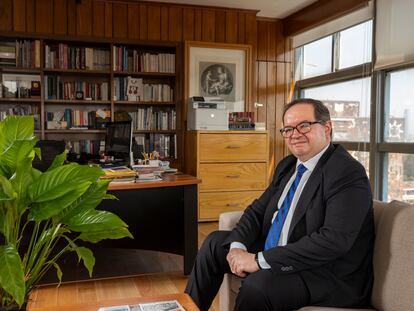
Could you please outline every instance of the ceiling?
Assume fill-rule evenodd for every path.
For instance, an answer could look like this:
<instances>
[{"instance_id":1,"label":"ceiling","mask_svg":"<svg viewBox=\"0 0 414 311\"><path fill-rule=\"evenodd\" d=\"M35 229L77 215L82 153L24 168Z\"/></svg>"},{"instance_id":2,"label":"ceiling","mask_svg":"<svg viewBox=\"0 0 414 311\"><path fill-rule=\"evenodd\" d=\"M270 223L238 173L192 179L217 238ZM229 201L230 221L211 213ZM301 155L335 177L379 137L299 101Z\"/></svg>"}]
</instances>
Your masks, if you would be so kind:
<instances>
[{"instance_id":1,"label":"ceiling","mask_svg":"<svg viewBox=\"0 0 414 311\"><path fill-rule=\"evenodd\" d=\"M211 0L207 1L197 0L145 0L148 1L185 4L205 6L211 6L233 8L245 9L260 10L257 15L263 17L277 18L281 19L307 6L312 3L318 1L316 0L244 0Z\"/></svg>"}]
</instances>

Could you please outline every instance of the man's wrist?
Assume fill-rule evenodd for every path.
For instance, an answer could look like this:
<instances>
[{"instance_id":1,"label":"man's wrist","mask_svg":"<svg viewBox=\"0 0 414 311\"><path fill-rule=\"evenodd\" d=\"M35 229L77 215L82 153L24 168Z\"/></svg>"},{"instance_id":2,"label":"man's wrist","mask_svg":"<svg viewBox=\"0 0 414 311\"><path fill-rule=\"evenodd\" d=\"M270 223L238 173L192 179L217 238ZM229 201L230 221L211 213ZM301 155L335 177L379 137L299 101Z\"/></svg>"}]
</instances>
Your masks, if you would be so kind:
<instances>
[{"instance_id":1,"label":"man's wrist","mask_svg":"<svg viewBox=\"0 0 414 311\"><path fill-rule=\"evenodd\" d=\"M254 258L256 262L256 263L260 270L262 270L262 267L261 267L259 262L258 253L256 253Z\"/></svg>"}]
</instances>

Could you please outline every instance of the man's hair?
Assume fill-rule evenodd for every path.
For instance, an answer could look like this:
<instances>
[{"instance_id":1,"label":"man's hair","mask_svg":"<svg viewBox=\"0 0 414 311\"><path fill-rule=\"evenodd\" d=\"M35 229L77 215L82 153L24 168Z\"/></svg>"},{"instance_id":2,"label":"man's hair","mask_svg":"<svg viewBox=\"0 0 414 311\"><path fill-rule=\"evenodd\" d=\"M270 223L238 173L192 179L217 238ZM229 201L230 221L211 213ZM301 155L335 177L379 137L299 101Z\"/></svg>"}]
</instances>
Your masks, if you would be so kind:
<instances>
[{"instance_id":1,"label":"man's hair","mask_svg":"<svg viewBox=\"0 0 414 311\"><path fill-rule=\"evenodd\" d=\"M284 122L284 117L286 112L293 106L299 104L309 104L313 106L314 107L314 111L315 119L318 120L326 122L331 120L330 115L330 113L328 109L322 102L323 101L307 98L299 98L301 99L296 99L292 101L284 106L283 111L282 119Z\"/></svg>"},{"instance_id":2,"label":"man's hair","mask_svg":"<svg viewBox=\"0 0 414 311\"><path fill-rule=\"evenodd\" d=\"M286 112L292 107L298 104L308 104L313 106L314 110L314 112L315 120L319 121L323 121L325 123L331 120L330 115L328 108L324 105L322 101L309 98L300 98L292 101L284 106L283 109L282 120L284 124L284 117ZM333 135L332 131L332 129L330 134L331 138L331 140Z\"/></svg>"}]
</instances>

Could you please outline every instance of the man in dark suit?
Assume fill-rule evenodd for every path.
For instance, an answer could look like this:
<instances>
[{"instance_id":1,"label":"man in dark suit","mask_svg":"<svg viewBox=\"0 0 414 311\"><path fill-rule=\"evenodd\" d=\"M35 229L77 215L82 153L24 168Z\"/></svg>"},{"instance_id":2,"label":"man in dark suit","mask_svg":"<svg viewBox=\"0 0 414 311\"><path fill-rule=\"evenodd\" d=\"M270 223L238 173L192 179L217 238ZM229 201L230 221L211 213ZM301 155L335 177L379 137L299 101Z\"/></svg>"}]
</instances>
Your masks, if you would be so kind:
<instances>
[{"instance_id":1,"label":"man in dark suit","mask_svg":"<svg viewBox=\"0 0 414 311\"><path fill-rule=\"evenodd\" d=\"M373 281L372 260L374 233L372 198L369 182L364 167L351 156L343 147L331 143L332 126L328 109L319 101L311 99L298 99L284 106L282 135L292 154L281 161L276 168L273 180L264 193L247 208L234 230L213 232L205 240L199 252L185 291L190 295L201 310L208 310L219 289L225 273L231 273L244 278L236 302L235 310L293 310L309 305L344 307L364 307L368 305Z\"/></svg>"}]
</instances>

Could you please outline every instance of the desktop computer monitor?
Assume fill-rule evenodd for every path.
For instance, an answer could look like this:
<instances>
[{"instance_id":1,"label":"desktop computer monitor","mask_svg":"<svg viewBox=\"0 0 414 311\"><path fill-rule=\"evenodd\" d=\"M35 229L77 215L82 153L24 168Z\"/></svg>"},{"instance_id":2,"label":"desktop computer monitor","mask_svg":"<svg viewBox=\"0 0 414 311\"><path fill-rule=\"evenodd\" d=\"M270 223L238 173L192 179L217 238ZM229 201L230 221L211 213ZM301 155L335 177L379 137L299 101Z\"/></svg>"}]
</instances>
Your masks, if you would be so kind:
<instances>
[{"instance_id":1,"label":"desktop computer monitor","mask_svg":"<svg viewBox=\"0 0 414 311\"><path fill-rule=\"evenodd\" d=\"M130 156L132 149L132 121L116 121L114 122L107 122L106 125L105 153L106 155L113 156L116 161L122 160L127 163L129 163Z\"/></svg>"}]
</instances>

